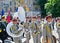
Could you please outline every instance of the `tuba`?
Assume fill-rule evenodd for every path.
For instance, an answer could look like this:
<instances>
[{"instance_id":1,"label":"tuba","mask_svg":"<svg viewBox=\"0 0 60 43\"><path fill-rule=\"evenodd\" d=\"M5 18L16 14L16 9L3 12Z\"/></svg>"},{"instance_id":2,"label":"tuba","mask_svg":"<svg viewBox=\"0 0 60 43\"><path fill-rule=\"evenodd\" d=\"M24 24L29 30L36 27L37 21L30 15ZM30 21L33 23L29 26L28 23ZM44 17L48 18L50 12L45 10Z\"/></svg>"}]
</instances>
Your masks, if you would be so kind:
<instances>
[{"instance_id":1,"label":"tuba","mask_svg":"<svg viewBox=\"0 0 60 43\"><path fill-rule=\"evenodd\" d=\"M20 25L12 25L8 30L7 32L9 36L10 35L12 37L18 37L22 36L24 31L23 30L22 26Z\"/></svg>"}]
</instances>

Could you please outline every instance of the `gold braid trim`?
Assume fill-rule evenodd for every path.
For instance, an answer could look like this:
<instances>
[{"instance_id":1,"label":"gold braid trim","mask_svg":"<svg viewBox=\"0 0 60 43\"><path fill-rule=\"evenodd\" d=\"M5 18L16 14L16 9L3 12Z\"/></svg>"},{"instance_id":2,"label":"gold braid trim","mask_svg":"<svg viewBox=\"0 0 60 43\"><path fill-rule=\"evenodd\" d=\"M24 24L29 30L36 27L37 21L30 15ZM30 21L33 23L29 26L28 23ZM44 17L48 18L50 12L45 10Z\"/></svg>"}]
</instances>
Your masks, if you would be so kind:
<instances>
[{"instance_id":1,"label":"gold braid trim","mask_svg":"<svg viewBox=\"0 0 60 43\"><path fill-rule=\"evenodd\" d=\"M47 26L49 25L46 25L46 29L50 34L51 31L49 27Z\"/></svg>"}]
</instances>

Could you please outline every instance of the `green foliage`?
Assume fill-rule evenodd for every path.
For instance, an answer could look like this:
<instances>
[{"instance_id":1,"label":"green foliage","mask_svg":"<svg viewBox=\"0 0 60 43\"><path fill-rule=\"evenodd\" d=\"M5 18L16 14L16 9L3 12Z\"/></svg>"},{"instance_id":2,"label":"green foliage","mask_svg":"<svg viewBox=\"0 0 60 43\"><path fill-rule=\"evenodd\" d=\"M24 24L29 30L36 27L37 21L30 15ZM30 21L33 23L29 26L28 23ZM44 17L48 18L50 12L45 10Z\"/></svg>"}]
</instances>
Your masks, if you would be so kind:
<instances>
[{"instance_id":1,"label":"green foliage","mask_svg":"<svg viewBox=\"0 0 60 43\"><path fill-rule=\"evenodd\" d=\"M60 16L60 0L48 0L46 4L45 5L46 13L51 12L52 13L54 17L56 17Z\"/></svg>"},{"instance_id":2,"label":"green foliage","mask_svg":"<svg viewBox=\"0 0 60 43\"><path fill-rule=\"evenodd\" d=\"M46 0L38 0L37 4L38 2L38 5L40 5L42 16L43 17L47 16L46 15L46 9L45 11L44 6L46 2Z\"/></svg>"}]
</instances>

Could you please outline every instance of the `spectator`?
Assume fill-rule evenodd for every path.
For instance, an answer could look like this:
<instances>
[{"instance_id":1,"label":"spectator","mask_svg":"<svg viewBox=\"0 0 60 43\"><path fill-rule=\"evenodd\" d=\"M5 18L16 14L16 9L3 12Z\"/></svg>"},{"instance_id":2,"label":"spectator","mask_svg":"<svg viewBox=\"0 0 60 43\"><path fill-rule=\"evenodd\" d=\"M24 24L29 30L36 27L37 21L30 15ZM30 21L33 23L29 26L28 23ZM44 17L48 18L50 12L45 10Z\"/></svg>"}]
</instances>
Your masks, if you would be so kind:
<instances>
[{"instance_id":1,"label":"spectator","mask_svg":"<svg viewBox=\"0 0 60 43\"><path fill-rule=\"evenodd\" d=\"M6 21L7 19L7 23L11 23L10 22L12 18L11 14L10 16L10 11L9 9L8 14Z\"/></svg>"}]
</instances>

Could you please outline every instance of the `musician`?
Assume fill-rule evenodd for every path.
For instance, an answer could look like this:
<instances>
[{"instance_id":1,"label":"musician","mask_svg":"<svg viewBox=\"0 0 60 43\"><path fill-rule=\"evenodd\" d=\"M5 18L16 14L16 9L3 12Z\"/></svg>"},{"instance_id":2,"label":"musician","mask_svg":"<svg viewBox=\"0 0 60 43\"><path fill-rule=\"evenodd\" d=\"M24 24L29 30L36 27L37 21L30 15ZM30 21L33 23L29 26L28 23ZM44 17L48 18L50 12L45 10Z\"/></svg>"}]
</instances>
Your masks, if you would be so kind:
<instances>
[{"instance_id":1,"label":"musician","mask_svg":"<svg viewBox=\"0 0 60 43\"><path fill-rule=\"evenodd\" d=\"M60 43L60 18L59 16L56 20L55 26L55 30L58 32L59 38L58 39L59 43Z\"/></svg>"},{"instance_id":2,"label":"musician","mask_svg":"<svg viewBox=\"0 0 60 43\"><path fill-rule=\"evenodd\" d=\"M10 34L11 38L12 36L15 43L22 43L21 38L22 35L24 35L19 32L22 32L23 28L20 24L19 21L18 17L13 17L12 21L8 24L6 29L9 36ZM20 34L21 34L21 35L20 36Z\"/></svg>"},{"instance_id":3,"label":"musician","mask_svg":"<svg viewBox=\"0 0 60 43\"><path fill-rule=\"evenodd\" d=\"M0 38L3 42L4 43L4 40L7 39L8 35L6 31L6 28L7 24L5 16L2 16L2 18L0 22Z\"/></svg>"},{"instance_id":4,"label":"musician","mask_svg":"<svg viewBox=\"0 0 60 43\"><path fill-rule=\"evenodd\" d=\"M29 20L30 22L30 17L28 15L26 18L26 22L24 24L24 28L25 32L24 32L26 36L26 43L29 43L30 37L31 39L30 34L30 25Z\"/></svg>"},{"instance_id":5,"label":"musician","mask_svg":"<svg viewBox=\"0 0 60 43\"><path fill-rule=\"evenodd\" d=\"M36 23L37 19L36 21L36 16L34 16L33 15L32 20L30 27L32 32L33 40L34 43L37 43L37 21Z\"/></svg>"},{"instance_id":6,"label":"musician","mask_svg":"<svg viewBox=\"0 0 60 43\"><path fill-rule=\"evenodd\" d=\"M46 16L46 20L47 22L48 23L44 24L43 33L44 42L46 43L47 41L46 42L47 38L48 37L49 37L51 42L51 43L55 43L53 38L52 35L52 29L53 31L52 24L52 17L53 16L50 15Z\"/></svg>"},{"instance_id":7,"label":"musician","mask_svg":"<svg viewBox=\"0 0 60 43\"><path fill-rule=\"evenodd\" d=\"M42 35L42 28L41 19L41 15L38 15L37 18L37 26L38 36L37 34L38 42L36 43L41 43L40 39Z\"/></svg>"}]
</instances>

